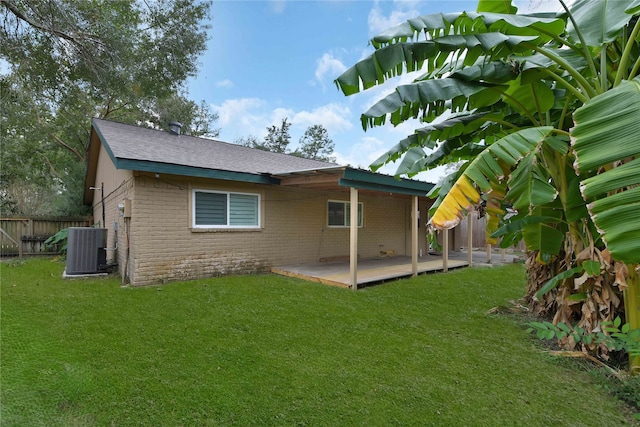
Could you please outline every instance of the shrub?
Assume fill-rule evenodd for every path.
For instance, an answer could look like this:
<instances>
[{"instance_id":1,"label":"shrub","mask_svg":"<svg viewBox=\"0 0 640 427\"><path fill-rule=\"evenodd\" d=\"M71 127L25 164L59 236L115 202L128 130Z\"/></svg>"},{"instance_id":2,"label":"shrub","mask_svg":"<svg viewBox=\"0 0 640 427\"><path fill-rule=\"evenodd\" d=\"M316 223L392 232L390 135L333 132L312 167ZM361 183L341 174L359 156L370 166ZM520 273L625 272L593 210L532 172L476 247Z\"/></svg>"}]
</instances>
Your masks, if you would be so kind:
<instances>
[{"instance_id":1,"label":"shrub","mask_svg":"<svg viewBox=\"0 0 640 427\"><path fill-rule=\"evenodd\" d=\"M544 340L550 340L557 339L560 346L566 348L569 342L573 345L582 345L583 350L590 352L598 347L606 347L607 351L625 352L630 358L640 356L640 329L631 329L629 324L620 325L622 322L620 317L616 317L614 321L603 322L604 331L588 332L579 326L573 327L562 322L555 324L548 322L528 322L530 328L526 331L530 333L535 331L538 338Z\"/></svg>"},{"instance_id":2,"label":"shrub","mask_svg":"<svg viewBox=\"0 0 640 427\"><path fill-rule=\"evenodd\" d=\"M66 228L59 231L55 234L43 242L43 250L55 250L62 255L66 255L67 250L68 234L68 229Z\"/></svg>"}]
</instances>

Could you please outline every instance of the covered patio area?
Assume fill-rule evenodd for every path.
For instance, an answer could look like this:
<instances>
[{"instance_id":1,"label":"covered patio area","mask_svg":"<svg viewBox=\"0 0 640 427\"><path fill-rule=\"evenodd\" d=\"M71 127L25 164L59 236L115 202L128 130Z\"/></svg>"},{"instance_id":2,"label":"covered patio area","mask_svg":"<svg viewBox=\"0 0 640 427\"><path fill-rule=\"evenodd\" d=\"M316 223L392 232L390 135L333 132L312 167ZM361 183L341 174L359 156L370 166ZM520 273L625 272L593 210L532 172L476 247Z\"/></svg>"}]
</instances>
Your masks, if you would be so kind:
<instances>
[{"instance_id":1,"label":"covered patio area","mask_svg":"<svg viewBox=\"0 0 640 427\"><path fill-rule=\"evenodd\" d=\"M361 288L373 284L404 277L409 277L418 274L441 271L449 269L464 267L469 265L467 253L455 252L449 252L447 264L443 264L443 257L436 255L427 255L418 258L417 267L417 272L413 271L412 257L408 256L382 257L359 260L357 264L357 287ZM345 288L352 287L351 280L352 280L349 259L326 262L321 262L279 266L271 269L273 273Z\"/></svg>"},{"instance_id":2,"label":"covered patio area","mask_svg":"<svg viewBox=\"0 0 640 427\"><path fill-rule=\"evenodd\" d=\"M272 268L273 272L328 284L347 287L355 289L369 283L441 269L443 264L438 258L429 256L419 259L419 255L428 250L426 239L420 240L419 236L425 236L426 211L432 202L427 196L434 184L407 179L402 179L347 167L330 167L321 169L284 173L274 176L281 180L279 185L318 190L328 190L341 195L338 200L328 200L329 209L322 231L329 230L335 231L341 228L348 231L348 235L341 237L333 256L318 257L318 262L295 265L279 265ZM401 200L405 206L394 211L394 216L380 218L380 210L364 208L363 197L368 199L369 206L375 205L371 198ZM394 237L404 236L403 241L389 239L388 223L396 225ZM373 248L377 246L381 253L391 252L400 256L389 256L375 257ZM390 250L381 250L386 246L392 241ZM446 236L443 248L446 254ZM420 206L424 212L421 220ZM361 252L367 256L361 257Z\"/></svg>"},{"instance_id":3,"label":"covered patio area","mask_svg":"<svg viewBox=\"0 0 640 427\"><path fill-rule=\"evenodd\" d=\"M348 235L334 251L336 256L324 257L318 256L318 262L311 263L273 266L272 272L318 282L356 289L372 283L429 272L440 271L471 265L471 254L461 254L454 249L461 246L455 239L455 234L449 231L438 231L443 253L439 256L429 255L429 245L426 238L426 227L428 220L428 209L433 202L427 195L433 187L431 183L383 175L348 167L337 166L319 169L296 171L274 175L283 187L287 186L318 190L325 190L344 195L337 200L328 200L328 213L322 231L340 228L348 230ZM404 209L396 209L393 216L381 218L375 209L364 209L362 201L366 198L370 206L374 205L371 198L403 200ZM395 239L389 251L385 243L390 241L388 228L390 224L401 224L402 230L396 227L394 236L404 236L404 242ZM373 254L376 244L380 250L380 257ZM471 237L471 226L467 237ZM391 252L395 256L384 256ZM358 209L349 208L357 205ZM453 239L450 244L450 233Z\"/></svg>"}]
</instances>

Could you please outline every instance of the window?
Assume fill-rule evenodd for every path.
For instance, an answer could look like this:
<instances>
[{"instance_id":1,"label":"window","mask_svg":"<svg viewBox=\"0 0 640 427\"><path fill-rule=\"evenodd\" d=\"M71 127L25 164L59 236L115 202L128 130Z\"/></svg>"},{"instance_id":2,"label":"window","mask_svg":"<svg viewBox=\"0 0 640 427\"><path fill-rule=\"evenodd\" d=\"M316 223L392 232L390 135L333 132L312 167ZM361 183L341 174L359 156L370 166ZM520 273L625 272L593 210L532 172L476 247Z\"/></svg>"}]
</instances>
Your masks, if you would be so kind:
<instances>
[{"instance_id":1,"label":"window","mask_svg":"<svg viewBox=\"0 0 640 427\"><path fill-rule=\"evenodd\" d=\"M333 227L350 227L350 217L351 211L350 206L350 202L342 201L328 201L328 226ZM363 204L358 202L358 227L363 227Z\"/></svg>"},{"instance_id":2,"label":"window","mask_svg":"<svg viewBox=\"0 0 640 427\"><path fill-rule=\"evenodd\" d=\"M258 228L260 225L260 216L259 212L260 200L259 195L255 194L218 192L194 190L193 195L194 206L193 209L193 227L198 228Z\"/></svg>"}]
</instances>

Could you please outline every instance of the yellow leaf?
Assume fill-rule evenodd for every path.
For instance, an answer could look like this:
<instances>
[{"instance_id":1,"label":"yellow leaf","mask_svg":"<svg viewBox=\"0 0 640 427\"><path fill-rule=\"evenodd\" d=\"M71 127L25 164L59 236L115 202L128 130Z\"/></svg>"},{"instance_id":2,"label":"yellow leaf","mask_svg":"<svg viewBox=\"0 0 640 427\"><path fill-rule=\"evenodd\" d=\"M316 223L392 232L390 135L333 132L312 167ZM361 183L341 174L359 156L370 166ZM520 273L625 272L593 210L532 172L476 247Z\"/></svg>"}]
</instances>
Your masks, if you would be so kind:
<instances>
[{"instance_id":1,"label":"yellow leaf","mask_svg":"<svg viewBox=\"0 0 640 427\"><path fill-rule=\"evenodd\" d=\"M471 181L467 177L463 175L456 183L455 187L458 187L464 194L472 203L477 204L480 200L480 195Z\"/></svg>"},{"instance_id":2,"label":"yellow leaf","mask_svg":"<svg viewBox=\"0 0 640 427\"><path fill-rule=\"evenodd\" d=\"M463 211L468 211L472 209L474 204L478 203L480 199L480 195L467 177L462 175L445 197L433 216L432 221L433 226L437 229L449 229L458 225L463 215Z\"/></svg>"},{"instance_id":3,"label":"yellow leaf","mask_svg":"<svg viewBox=\"0 0 640 427\"><path fill-rule=\"evenodd\" d=\"M460 221L459 212L447 205L445 205L446 197L438 208L433 217L431 222L436 229L449 229L455 227Z\"/></svg>"},{"instance_id":4,"label":"yellow leaf","mask_svg":"<svg viewBox=\"0 0 640 427\"><path fill-rule=\"evenodd\" d=\"M456 209L461 210L469 210L472 206L468 199L465 196L459 187L454 187L448 194L453 198L452 202L456 208Z\"/></svg>"}]
</instances>

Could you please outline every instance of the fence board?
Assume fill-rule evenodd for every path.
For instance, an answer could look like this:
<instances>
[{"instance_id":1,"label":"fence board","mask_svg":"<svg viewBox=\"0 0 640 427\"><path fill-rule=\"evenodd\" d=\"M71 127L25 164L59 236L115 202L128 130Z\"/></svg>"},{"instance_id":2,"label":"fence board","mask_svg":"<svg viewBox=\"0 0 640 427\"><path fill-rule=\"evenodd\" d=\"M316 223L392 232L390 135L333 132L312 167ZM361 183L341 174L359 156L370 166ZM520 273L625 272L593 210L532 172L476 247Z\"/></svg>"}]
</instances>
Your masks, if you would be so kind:
<instances>
[{"instance_id":1,"label":"fence board","mask_svg":"<svg viewBox=\"0 0 640 427\"><path fill-rule=\"evenodd\" d=\"M2 217L0 223L0 256L16 256L41 254L45 254L42 249L44 241L49 237L55 234L60 230L71 227L82 227L91 226L92 222L91 217Z\"/></svg>"},{"instance_id":2,"label":"fence board","mask_svg":"<svg viewBox=\"0 0 640 427\"><path fill-rule=\"evenodd\" d=\"M472 244L473 248L484 248L487 246L486 241L486 216L477 219L477 212L472 212L471 214L473 218L472 233ZM467 228L468 226L466 218L456 227L456 242L460 242L461 246L466 248L467 244ZM525 252L526 248L524 242L520 241L516 246L511 249L521 251Z\"/></svg>"}]
</instances>

